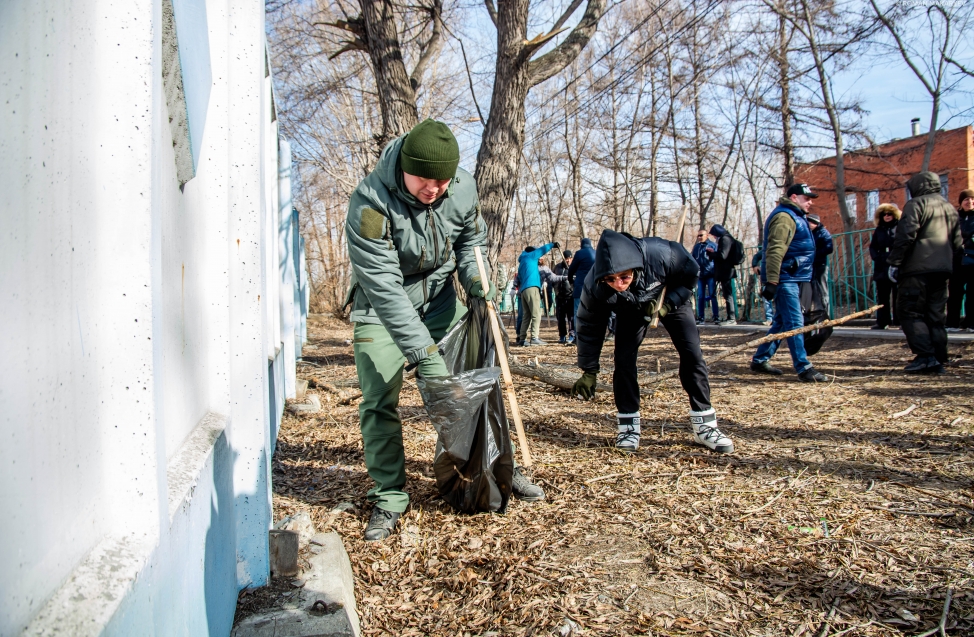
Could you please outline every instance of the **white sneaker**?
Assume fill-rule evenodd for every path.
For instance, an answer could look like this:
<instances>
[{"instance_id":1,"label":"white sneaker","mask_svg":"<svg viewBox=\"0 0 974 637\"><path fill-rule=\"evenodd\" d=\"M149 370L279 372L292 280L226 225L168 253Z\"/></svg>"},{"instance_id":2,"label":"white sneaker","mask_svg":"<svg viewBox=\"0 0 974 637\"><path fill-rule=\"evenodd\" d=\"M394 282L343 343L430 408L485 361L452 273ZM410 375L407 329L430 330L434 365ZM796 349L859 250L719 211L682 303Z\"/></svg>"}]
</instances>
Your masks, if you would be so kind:
<instances>
[{"instance_id":1,"label":"white sneaker","mask_svg":"<svg viewBox=\"0 0 974 637\"><path fill-rule=\"evenodd\" d=\"M958 327L948 327L947 329L946 327L946 332L951 333L958 333L963 331L963 329Z\"/></svg>"},{"instance_id":2,"label":"white sneaker","mask_svg":"<svg viewBox=\"0 0 974 637\"><path fill-rule=\"evenodd\" d=\"M715 410L711 408L704 411L690 411L690 421L693 434L693 442L705 446L718 453L734 453L734 443L720 431L717 425Z\"/></svg>"},{"instance_id":3,"label":"white sneaker","mask_svg":"<svg viewBox=\"0 0 974 637\"><path fill-rule=\"evenodd\" d=\"M617 414L618 434L617 432L616 448L626 452L632 453L638 450L641 429L639 412L629 414Z\"/></svg>"}]
</instances>

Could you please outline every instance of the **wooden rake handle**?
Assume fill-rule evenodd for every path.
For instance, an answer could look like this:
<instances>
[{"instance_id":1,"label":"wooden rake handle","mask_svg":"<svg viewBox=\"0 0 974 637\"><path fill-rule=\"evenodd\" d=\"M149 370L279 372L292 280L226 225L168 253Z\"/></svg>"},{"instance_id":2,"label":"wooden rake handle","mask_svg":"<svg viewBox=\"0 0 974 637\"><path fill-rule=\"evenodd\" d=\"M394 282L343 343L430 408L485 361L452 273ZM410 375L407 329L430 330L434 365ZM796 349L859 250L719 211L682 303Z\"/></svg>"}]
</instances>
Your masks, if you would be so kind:
<instances>
[{"instance_id":1,"label":"wooden rake handle","mask_svg":"<svg viewBox=\"0 0 974 637\"><path fill-rule=\"evenodd\" d=\"M515 393L513 381L508 362L508 356L504 343L498 319L492 302L487 301L488 314L496 350L504 381L512 418L515 425L522 457L522 466L530 469L533 465L526 435L521 418ZM475 246L474 251L485 299L489 291L489 283L480 248L479 246Z\"/></svg>"}]
</instances>

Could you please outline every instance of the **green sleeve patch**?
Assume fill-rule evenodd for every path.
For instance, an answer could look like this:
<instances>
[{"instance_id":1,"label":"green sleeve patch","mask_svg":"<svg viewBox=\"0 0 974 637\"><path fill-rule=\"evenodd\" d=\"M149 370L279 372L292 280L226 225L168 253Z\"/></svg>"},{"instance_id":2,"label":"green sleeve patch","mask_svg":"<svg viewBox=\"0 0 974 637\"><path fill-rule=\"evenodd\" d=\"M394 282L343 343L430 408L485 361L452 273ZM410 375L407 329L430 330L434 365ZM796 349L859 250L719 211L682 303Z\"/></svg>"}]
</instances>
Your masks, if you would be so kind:
<instances>
[{"instance_id":1,"label":"green sleeve patch","mask_svg":"<svg viewBox=\"0 0 974 637\"><path fill-rule=\"evenodd\" d=\"M363 237L367 239L378 239L382 237L385 221L385 217L377 211L371 208L363 208L361 213L359 233Z\"/></svg>"}]
</instances>

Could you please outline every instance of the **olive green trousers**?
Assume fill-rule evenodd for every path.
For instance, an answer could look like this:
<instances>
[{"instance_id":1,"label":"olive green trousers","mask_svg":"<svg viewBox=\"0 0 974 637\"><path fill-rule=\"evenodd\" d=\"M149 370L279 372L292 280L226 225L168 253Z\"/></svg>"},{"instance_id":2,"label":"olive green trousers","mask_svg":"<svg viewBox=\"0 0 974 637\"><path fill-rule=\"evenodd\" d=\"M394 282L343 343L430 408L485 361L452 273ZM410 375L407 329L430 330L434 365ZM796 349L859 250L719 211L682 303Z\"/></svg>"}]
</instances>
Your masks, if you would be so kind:
<instances>
[{"instance_id":1,"label":"olive green trousers","mask_svg":"<svg viewBox=\"0 0 974 637\"><path fill-rule=\"evenodd\" d=\"M404 490L406 481L405 458L401 422L397 409L403 381L404 357L385 327L380 324L356 323L354 330L353 348L357 373L363 396L359 406L360 424L367 470L375 485L368 493L368 500L386 511L401 513L408 507L409 497ZM428 318L424 322L433 339L438 342L450 328L463 318L467 310L458 300L453 308Z\"/></svg>"}]
</instances>

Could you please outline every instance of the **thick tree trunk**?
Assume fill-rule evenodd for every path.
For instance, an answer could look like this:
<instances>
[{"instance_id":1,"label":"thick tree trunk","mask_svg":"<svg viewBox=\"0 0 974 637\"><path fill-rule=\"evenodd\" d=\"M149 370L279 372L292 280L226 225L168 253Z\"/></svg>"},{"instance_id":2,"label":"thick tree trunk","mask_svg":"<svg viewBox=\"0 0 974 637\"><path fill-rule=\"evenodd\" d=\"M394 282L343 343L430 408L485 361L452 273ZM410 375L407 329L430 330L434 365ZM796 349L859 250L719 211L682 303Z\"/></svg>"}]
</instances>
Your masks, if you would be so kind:
<instances>
[{"instance_id":1,"label":"thick tree trunk","mask_svg":"<svg viewBox=\"0 0 974 637\"><path fill-rule=\"evenodd\" d=\"M500 251L503 231L507 224L510 205L518 184L519 162L524 141L525 120L525 101L529 88L528 56L525 47L529 3L523 0L511 0L500 3L497 13L497 59L490 111L477 158L476 179L482 213L488 225L488 244L491 263Z\"/></svg>"},{"instance_id":2,"label":"thick tree trunk","mask_svg":"<svg viewBox=\"0 0 974 637\"><path fill-rule=\"evenodd\" d=\"M376 139L380 151L389 141L407 132L419 122L415 93L404 63L399 42L393 5L389 0L361 0L362 18L365 26L368 50L372 65L377 91L381 102L382 132Z\"/></svg>"},{"instance_id":3,"label":"thick tree trunk","mask_svg":"<svg viewBox=\"0 0 974 637\"><path fill-rule=\"evenodd\" d=\"M488 227L489 260L494 261L501 248L501 242L508 219L510 205L518 184L519 163L523 148L526 116L525 99L531 87L552 77L573 61L594 33L605 8L605 0L588 0L583 17L565 40L554 49L535 60L530 59L557 31L527 40L527 29L530 0L504 0L494 9L493 0L487 0L486 5L497 30L497 54L490 112L478 154L475 176L483 215ZM567 11L556 23L557 28L570 16Z\"/></svg>"}]
</instances>

